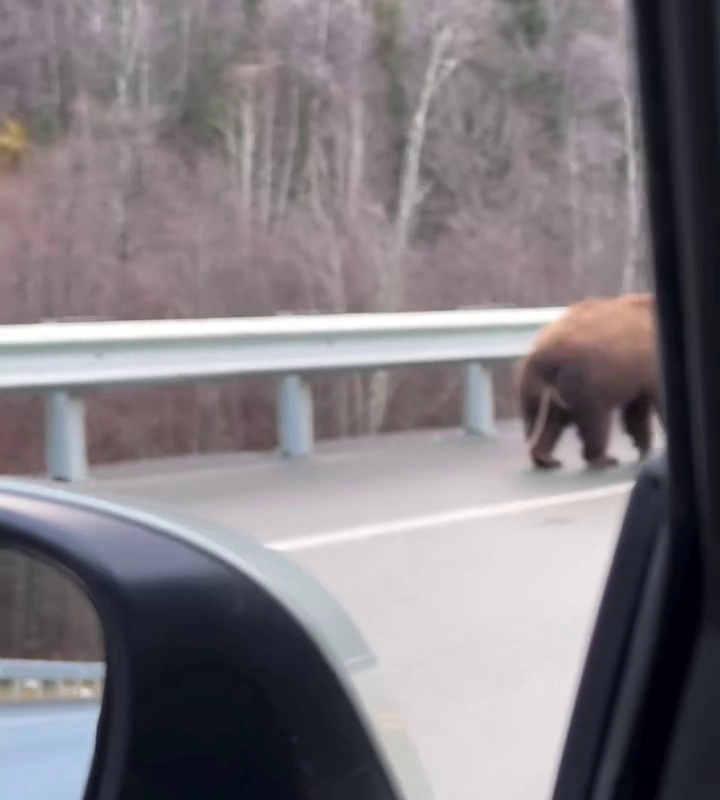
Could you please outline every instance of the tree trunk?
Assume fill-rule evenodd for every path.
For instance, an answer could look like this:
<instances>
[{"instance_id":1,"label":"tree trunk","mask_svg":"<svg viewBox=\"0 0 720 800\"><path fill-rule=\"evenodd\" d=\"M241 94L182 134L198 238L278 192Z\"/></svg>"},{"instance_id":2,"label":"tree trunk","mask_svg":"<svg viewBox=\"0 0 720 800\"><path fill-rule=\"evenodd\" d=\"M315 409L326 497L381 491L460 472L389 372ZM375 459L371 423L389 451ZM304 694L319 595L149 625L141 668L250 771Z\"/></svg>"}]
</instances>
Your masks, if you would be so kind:
<instances>
[{"instance_id":1,"label":"tree trunk","mask_svg":"<svg viewBox=\"0 0 720 800\"><path fill-rule=\"evenodd\" d=\"M446 52L452 40L453 33L449 27L445 27L434 37L419 99L411 121L404 153L395 230L389 257L381 266L376 306L381 311L398 311L404 304L406 258L411 227L417 205L421 155L426 133L428 115L432 99L439 85L451 72L457 63L446 61ZM387 371L381 370L372 375L369 386L367 423L369 434L376 434L384 423L391 390L390 377Z\"/></svg>"}]
</instances>

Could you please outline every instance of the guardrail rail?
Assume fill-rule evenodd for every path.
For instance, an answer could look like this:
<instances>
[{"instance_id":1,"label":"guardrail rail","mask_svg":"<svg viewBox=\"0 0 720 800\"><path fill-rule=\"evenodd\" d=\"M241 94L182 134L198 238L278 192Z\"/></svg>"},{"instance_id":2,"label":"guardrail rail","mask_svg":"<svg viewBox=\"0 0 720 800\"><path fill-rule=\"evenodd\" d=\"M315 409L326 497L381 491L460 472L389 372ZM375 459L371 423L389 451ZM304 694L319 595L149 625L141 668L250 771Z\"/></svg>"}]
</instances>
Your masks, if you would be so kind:
<instances>
[{"instance_id":1,"label":"guardrail rail","mask_svg":"<svg viewBox=\"0 0 720 800\"><path fill-rule=\"evenodd\" d=\"M0 701L7 699L13 702L20 702L29 698L44 699L48 697L48 689L53 697L70 699L90 697L96 699L101 696L105 678L105 664L101 662L82 662L39 660L0 659L0 689L6 690L0 694Z\"/></svg>"},{"instance_id":2,"label":"guardrail rail","mask_svg":"<svg viewBox=\"0 0 720 800\"><path fill-rule=\"evenodd\" d=\"M564 308L492 308L438 312L371 314L346 314L162 321L52 322L0 327L0 391L39 391L46 396L46 462L49 475L56 480L78 481L87 477L88 467L82 394L101 387L168 384L256 376L279 376L278 435L282 455L289 458L309 457L313 448L312 398L306 378L318 374L432 364L463 364L465 373L464 429L471 435L491 435L494 424L491 364L518 358L526 353L539 329L560 316Z\"/></svg>"}]
</instances>

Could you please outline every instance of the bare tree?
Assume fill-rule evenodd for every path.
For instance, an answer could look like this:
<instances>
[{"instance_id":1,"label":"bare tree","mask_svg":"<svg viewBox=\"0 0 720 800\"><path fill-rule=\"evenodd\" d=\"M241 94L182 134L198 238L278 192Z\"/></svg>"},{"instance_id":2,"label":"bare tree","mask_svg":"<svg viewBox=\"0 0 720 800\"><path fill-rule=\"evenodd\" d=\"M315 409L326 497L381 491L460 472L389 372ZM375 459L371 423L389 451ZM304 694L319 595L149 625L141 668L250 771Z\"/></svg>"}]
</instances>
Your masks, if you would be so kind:
<instances>
[{"instance_id":1,"label":"bare tree","mask_svg":"<svg viewBox=\"0 0 720 800\"><path fill-rule=\"evenodd\" d=\"M381 263L378 285L377 309L383 311L394 311L402 309L406 278L406 260L412 223L416 209L422 198L419 185L421 156L431 102L438 88L450 75L457 65L457 59L448 56L453 40L453 29L445 24L431 39L430 52L417 104L408 129L402 163L397 214L388 255ZM375 434L380 428L384 420L389 396L389 374L383 370L375 373L371 382L368 406L368 431Z\"/></svg>"},{"instance_id":2,"label":"bare tree","mask_svg":"<svg viewBox=\"0 0 720 800\"><path fill-rule=\"evenodd\" d=\"M562 304L583 295L633 290L642 284L645 253L643 174L626 6L619 0L413 0L200 0L186 5L172 0L0 1L0 151L10 118L27 131L26 152L14 169L0 172L3 322L76 315L98 318L268 314L291 311L385 311L498 304ZM216 448L273 446L273 387L262 382L235 387L183 388L89 400L91 451L103 460ZM406 371L329 379L319 393L319 435L350 435L410 424L454 424L459 403L458 382L449 374ZM3 401L0 460L16 469L36 466L41 447L33 431L39 409L21 400Z\"/></svg>"},{"instance_id":3,"label":"bare tree","mask_svg":"<svg viewBox=\"0 0 720 800\"><path fill-rule=\"evenodd\" d=\"M644 232L642 226L642 207L639 138L636 128L637 109L636 78L633 68L632 54L634 43L629 16L631 12L627 4L616 1L616 11L618 18L620 60L622 66L618 83L622 106L625 147L626 195L627 224L626 245L620 288L622 292L630 292L638 287L639 273L639 258L642 245L641 239Z\"/></svg>"}]
</instances>

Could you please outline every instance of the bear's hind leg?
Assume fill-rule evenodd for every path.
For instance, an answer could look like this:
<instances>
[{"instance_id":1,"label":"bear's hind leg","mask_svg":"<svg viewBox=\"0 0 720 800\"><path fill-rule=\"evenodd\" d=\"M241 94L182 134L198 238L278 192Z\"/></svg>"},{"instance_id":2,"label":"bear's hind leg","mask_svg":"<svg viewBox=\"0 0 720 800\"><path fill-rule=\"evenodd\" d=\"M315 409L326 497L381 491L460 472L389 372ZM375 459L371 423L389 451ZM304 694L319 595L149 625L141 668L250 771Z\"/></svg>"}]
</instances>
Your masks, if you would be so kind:
<instances>
[{"instance_id":1,"label":"bear's hind leg","mask_svg":"<svg viewBox=\"0 0 720 800\"><path fill-rule=\"evenodd\" d=\"M530 457L536 467L540 469L556 469L562 467L562 462L552 455L559 441L562 434L570 422L568 411L558 406L549 396L546 400L548 404L543 415L539 410L535 420L536 430L532 431L529 437Z\"/></svg>"},{"instance_id":2,"label":"bear's hind leg","mask_svg":"<svg viewBox=\"0 0 720 800\"><path fill-rule=\"evenodd\" d=\"M588 402L579 409L575 408L575 417L580 438L583 444L582 453L583 458L591 468L599 469L617 466L619 462L616 458L607 454L611 427L611 411L596 401Z\"/></svg>"},{"instance_id":3,"label":"bear's hind leg","mask_svg":"<svg viewBox=\"0 0 720 800\"><path fill-rule=\"evenodd\" d=\"M607 454L611 427L611 409L599 396L588 360L578 359L565 365L557 376L557 390L567 405L568 411L577 427L582 446L582 457L591 468L602 468L616 466L619 460Z\"/></svg>"},{"instance_id":4,"label":"bear's hind leg","mask_svg":"<svg viewBox=\"0 0 720 800\"><path fill-rule=\"evenodd\" d=\"M553 452L566 426L558 418L548 420L537 443L533 445L530 451L531 458L535 466L541 469L556 469L562 467L562 462L553 456Z\"/></svg>"},{"instance_id":5,"label":"bear's hind leg","mask_svg":"<svg viewBox=\"0 0 720 800\"><path fill-rule=\"evenodd\" d=\"M621 413L623 428L632 440L638 452L639 459L643 460L649 452L652 446L652 418L653 404L651 398L641 396L624 407Z\"/></svg>"}]
</instances>

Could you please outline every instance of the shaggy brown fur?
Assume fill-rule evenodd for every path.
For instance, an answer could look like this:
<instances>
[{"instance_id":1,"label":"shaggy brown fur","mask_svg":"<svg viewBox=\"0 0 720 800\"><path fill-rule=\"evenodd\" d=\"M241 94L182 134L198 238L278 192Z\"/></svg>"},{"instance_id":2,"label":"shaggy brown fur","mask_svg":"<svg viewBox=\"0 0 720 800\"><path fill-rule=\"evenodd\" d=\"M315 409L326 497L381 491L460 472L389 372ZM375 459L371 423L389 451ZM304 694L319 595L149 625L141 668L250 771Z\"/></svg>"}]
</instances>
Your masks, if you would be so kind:
<instances>
[{"instance_id":1,"label":"shaggy brown fur","mask_svg":"<svg viewBox=\"0 0 720 800\"><path fill-rule=\"evenodd\" d=\"M571 425L576 425L583 446L582 456L591 467L615 466L618 460L607 453L613 410L620 409L624 429L638 450L640 458L644 458L652 446L652 414L654 410L662 420L660 404L659 361L655 335L655 300L650 294L630 294L608 299L589 299L571 306L561 319L543 329L537 338L532 351L520 364L516 387L531 459L538 468L560 467L562 463L553 456L553 451L564 430Z\"/></svg>"}]
</instances>

